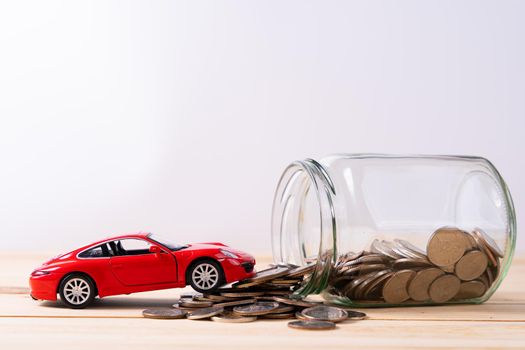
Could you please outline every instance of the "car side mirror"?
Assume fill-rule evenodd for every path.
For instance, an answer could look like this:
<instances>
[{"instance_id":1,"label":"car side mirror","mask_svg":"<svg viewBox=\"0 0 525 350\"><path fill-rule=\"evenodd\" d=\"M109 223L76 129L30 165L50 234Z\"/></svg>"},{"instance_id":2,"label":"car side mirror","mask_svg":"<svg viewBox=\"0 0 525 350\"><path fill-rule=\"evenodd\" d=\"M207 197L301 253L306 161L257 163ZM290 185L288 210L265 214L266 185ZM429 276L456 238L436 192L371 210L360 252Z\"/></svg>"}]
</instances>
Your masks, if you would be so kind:
<instances>
[{"instance_id":1,"label":"car side mirror","mask_svg":"<svg viewBox=\"0 0 525 350\"><path fill-rule=\"evenodd\" d=\"M149 251L150 253L159 254L161 253L161 249L158 246L152 245L149 247Z\"/></svg>"}]
</instances>

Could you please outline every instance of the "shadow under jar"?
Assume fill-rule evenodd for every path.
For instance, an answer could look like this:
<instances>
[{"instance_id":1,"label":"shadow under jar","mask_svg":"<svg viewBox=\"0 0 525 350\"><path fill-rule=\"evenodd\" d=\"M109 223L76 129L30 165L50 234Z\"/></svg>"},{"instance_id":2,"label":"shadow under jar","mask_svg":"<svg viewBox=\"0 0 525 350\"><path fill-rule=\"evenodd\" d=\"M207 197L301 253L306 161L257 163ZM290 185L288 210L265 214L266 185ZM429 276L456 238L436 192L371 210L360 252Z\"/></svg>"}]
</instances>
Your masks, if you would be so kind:
<instances>
[{"instance_id":1,"label":"shadow under jar","mask_svg":"<svg viewBox=\"0 0 525 350\"><path fill-rule=\"evenodd\" d=\"M454 303L483 303L495 292L508 270L514 252L516 229L514 207L506 184L494 166L485 158L466 156L442 156L358 154L340 154L326 157L318 161L309 159L292 163L285 170L279 182L274 199L272 223L272 245L274 261L298 265L315 264L314 272L306 279L298 293L304 295L321 293L325 299L337 304L352 306L397 306Z\"/></svg>"}]
</instances>

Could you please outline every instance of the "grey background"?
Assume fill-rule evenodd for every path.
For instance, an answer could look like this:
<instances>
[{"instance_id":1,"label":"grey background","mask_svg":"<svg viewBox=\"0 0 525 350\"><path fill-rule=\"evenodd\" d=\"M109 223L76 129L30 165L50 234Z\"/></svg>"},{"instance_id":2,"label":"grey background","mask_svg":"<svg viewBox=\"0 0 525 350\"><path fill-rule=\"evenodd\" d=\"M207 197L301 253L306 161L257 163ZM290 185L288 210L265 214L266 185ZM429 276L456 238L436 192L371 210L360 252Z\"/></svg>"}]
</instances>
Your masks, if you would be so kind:
<instances>
[{"instance_id":1,"label":"grey background","mask_svg":"<svg viewBox=\"0 0 525 350\"><path fill-rule=\"evenodd\" d=\"M524 161L525 101L525 2L517 1L131 1L7 1L0 4L0 250L44 250L58 251L113 234L138 231L153 231L177 241L222 241L253 252L270 252L270 214L274 189L283 168L292 160L341 152L365 152L481 155L491 159L505 178L513 194L520 224L525 218L522 209L525 199ZM519 251L525 252L524 240L518 239Z\"/></svg>"}]
</instances>

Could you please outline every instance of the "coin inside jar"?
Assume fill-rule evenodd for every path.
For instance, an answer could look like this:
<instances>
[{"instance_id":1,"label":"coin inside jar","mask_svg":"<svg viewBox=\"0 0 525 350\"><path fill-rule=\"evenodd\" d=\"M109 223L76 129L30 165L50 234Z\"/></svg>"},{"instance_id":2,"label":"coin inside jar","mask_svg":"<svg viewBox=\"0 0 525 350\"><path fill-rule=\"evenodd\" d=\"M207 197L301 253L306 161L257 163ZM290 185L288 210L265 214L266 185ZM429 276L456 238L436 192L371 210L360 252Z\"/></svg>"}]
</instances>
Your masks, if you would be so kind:
<instances>
[{"instance_id":1,"label":"coin inside jar","mask_svg":"<svg viewBox=\"0 0 525 350\"><path fill-rule=\"evenodd\" d=\"M462 282L459 289L458 293L455 295L454 299L458 300L463 299L468 299L480 297L486 293L486 287L484 283L480 281L474 280L475 281Z\"/></svg>"},{"instance_id":2,"label":"coin inside jar","mask_svg":"<svg viewBox=\"0 0 525 350\"><path fill-rule=\"evenodd\" d=\"M455 267L455 273L460 280L466 281L473 280L481 276L486 269L488 265L488 259L486 255L482 252L477 250L473 250L465 254L457 263Z\"/></svg>"},{"instance_id":3,"label":"coin inside jar","mask_svg":"<svg viewBox=\"0 0 525 350\"><path fill-rule=\"evenodd\" d=\"M418 301L425 301L431 299L428 292L430 284L437 278L445 274L441 269L437 268L429 268L417 272L413 279L410 282L408 288L408 293L411 299Z\"/></svg>"},{"instance_id":4,"label":"coin inside jar","mask_svg":"<svg viewBox=\"0 0 525 350\"><path fill-rule=\"evenodd\" d=\"M397 304L407 300L409 296L407 289L408 284L413 277L415 276L416 272L412 270L402 270L395 273L388 279L384 285L383 290L383 296L384 300L388 303Z\"/></svg>"},{"instance_id":5,"label":"coin inside jar","mask_svg":"<svg viewBox=\"0 0 525 350\"><path fill-rule=\"evenodd\" d=\"M436 303L443 303L452 299L458 292L460 288L461 281L457 277L453 275L448 274L437 278L437 279L432 282L429 288L429 295L431 300Z\"/></svg>"},{"instance_id":6,"label":"coin inside jar","mask_svg":"<svg viewBox=\"0 0 525 350\"><path fill-rule=\"evenodd\" d=\"M435 231L432 235L427 246L427 254L430 261L434 264L441 267L444 266L450 266L454 264L464 255L465 251L470 245L470 244L466 237L466 233L459 229L450 227L444 227Z\"/></svg>"},{"instance_id":7,"label":"coin inside jar","mask_svg":"<svg viewBox=\"0 0 525 350\"><path fill-rule=\"evenodd\" d=\"M496 242L485 232L479 228L477 228L472 232L476 235L485 243L490 250L496 257L503 258L504 256L503 252L501 250Z\"/></svg>"}]
</instances>

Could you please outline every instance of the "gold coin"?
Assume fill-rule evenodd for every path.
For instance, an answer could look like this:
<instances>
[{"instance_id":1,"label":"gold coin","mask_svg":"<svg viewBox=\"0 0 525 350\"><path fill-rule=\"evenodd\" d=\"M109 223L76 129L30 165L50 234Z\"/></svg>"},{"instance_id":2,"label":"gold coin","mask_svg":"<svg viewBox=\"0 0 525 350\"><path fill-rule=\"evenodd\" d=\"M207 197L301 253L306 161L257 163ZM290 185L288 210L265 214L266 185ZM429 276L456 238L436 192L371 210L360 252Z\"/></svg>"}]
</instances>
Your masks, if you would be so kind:
<instances>
[{"instance_id":1,"label":"gold coin","mask_svg":"<svg viewBox=\"0 0 525 350\"><path fill-rule=\"evenodd\" d=\"M488 265L488 259L486 255L482 252L477 250L473 250L465 254L457 263L455 269L455 273L460 279L464 281L468 281L473 280L481 276L486 269Z\"/></svg>"},{"instance_id":2,"label":"gold coin","mask_svg":"<svg viewBox=\"0 0 525 350\"><path fill-rule=\"evenodd\" d=\"M409 298L409 295L407 290L407 286L410 281L416 274L416 272L412 270L402 270L393 274L386 282L383 288L383 297L387 303L396 304L401 303Z\"/></svg>"},{"instance_id":3,"label":"gold coin","mask_svg":"<svg viewBox=\"0 0 525 350\"><path fill-rule=\"evenodd\" d=\"M292 313L294 312L296 308L294 306L288 305L283 305L285 304L281 305L278 308L271 311L270 314L279 314Z\"/></svg>"},{"instance_id":4,"label":"gold coin","mask_svg":"<svg viewBox=\"0 0 525 350\"><path fill-rule=\"evenodd\" d=\"M455 275L447 274L439 277L430 284L429 291L429 295L431 300L436 303L443 303L453 298L458 292L460 287L461 281Z\"/></svg>"},{"instance_id":5,"label":"gold coin","mask_svg":"<svg viewBox=\"0 0 525 350\"><path fill-rule=\"evenodd\" d=\"M408 288L408 293L411 299L418 301L425 301L431 299L428 292L430 284L437 278L445 274L441 269L437 268L429 268L424 270L419 271L410 282Z\"/></svg>"},{"instance_id":6,"label":"gold coin","mask_svg":"<svg viewBox=\"0 0 525 350\"><path fill-rule=\"evenodd\" d=\"M308 274L312 273L315 268L316 265L314 264L309 264L309 265L298 267L290 271L290 273L285 277L289 278L293 278L302 277Z\"/></svg>"},{"instance_id":7,"label":"gold coin","mask_svg":"<svg viewBox=\"0 0 525 350\"><path fill-rule=\"evenodd\" d=\"M402 258L394 261L392 265L394 269L406 269L415 268L428 267L433 265L427 260L427 259L415 258Z\"/></svg>"},{"instance_id":8,"label":"gold coin","mask_svg":"<svg viewBox=\"0 0 525 350\"><path fill-rule=\"evenodd\" d=\"M466 250L470 245L468 240L466 237L466 233L456 228L448 227L442 227L433 233L427 245L427 252L429 260L434 264L441 267L445 266L450 266L456 263L464 254Z\"/></svg>"},{"instance_id":9,"label":"gold coin","mask_svg":"<svg viewBox=\"0 0 525 350\"><path fill-rule=\"evenodd\" d=\"M205 297L210 300L214 302L219 302L223 301L230 300L230 299L221 295L211 294L204 294L204 298Z\"/></svg>"},{"instance_id":10,"label":"gold coin","mask_svg":"<svg viewBox=\"0 0 525 350\"><path fill-rule=\"evenodd\" d=\"M356 265L348 267L344 267L340 269L340 273L345 275L347 275L345 276L358 274L359 275L370 272L374 271L383 270L387 267L385 264L358 264L360 265Z\"/></svg>"},{"instance_id":11,"label":"gold coin","mask_svg":"<svg viewBox=\"0 0 525 350\"><path fill-rule=\"evenodd\" d=\"M455 271L455 264L453 264L449 266L442 266L439 268L445 272L452 273L456 272Z\"/></svg>"},{"instance_id":12,"label":"gold coin","mask_svg":"<svg viewBox=\"0 0 525 350\"><path fill-rule=\"evenodd\" d=\"M475 240L477 245L477 249L485 253L486 254L490 264L495 267L498 263L498 259L497 257L490 248L489 245L486 240L484 240L482 235L478 234L478 231L474 231L470 233L470 236Z\"/></svg>"},{"instance_id":13,"label":"gold coin","mask_svg":"<svg viewBox=\"0 0 525 350\"><path fill-rule=\"evenodd\" d=\"M487 289L484 283L475 279L474 281L462 282L460 286L459 290L454 299L468 299L480 297L485 294Z\"/></svg>"},{"instance_id":14,"label":"gold coin","mask_svg":"<svg viewBox=\"0 0 525 350\"><path fill-rule=\"evenodd\" d=\"M377 271L373 273L368 274L369 277L364 280L357 286L353 292L354 298L357 299L362 299L366 298L366 296L365 292L373 282L382 276L389 273L391 271L389 270L383 270L381 271Z\"/></svg>"},{"instance_id":15,"label":"gold coin","mask_svg":"<svg viewBox=\"0 0 525 350\"><path fill-rule=\"evenodd\" d=\"M501 250L496 242L485 232L479 228L477 228L472 232L476 235L482 239L487 246L496 257L503 258L504 256L503 252Z\"/></svg>"},{"instance_id":16,"label":"gold coin","mask_svg":"<svg viewBox=\"0 0 525 350\"><path fill-rule=\"evenodd\" d=\"M383 272L381 272L376 275L376 279L372 281L369 285L364 291L364 297L368 299L369 298L379 297L377 296L378 292L380 293L382 289L383 285L383 283L391 277L394 273L392 270L385 270L383 274Z\"/></svg>"},{"instance_id":17,"label":"gold coin","mask_svg":"<svg viewBox=\"0 0 525 350\"><path fill-rule=\"evenodd\" d=\"M288 312L290 313L273 313L262 315L261 318L266 319L287 319L294 318L294 313L292 312Z\"/></svg>"}]
</instances>

